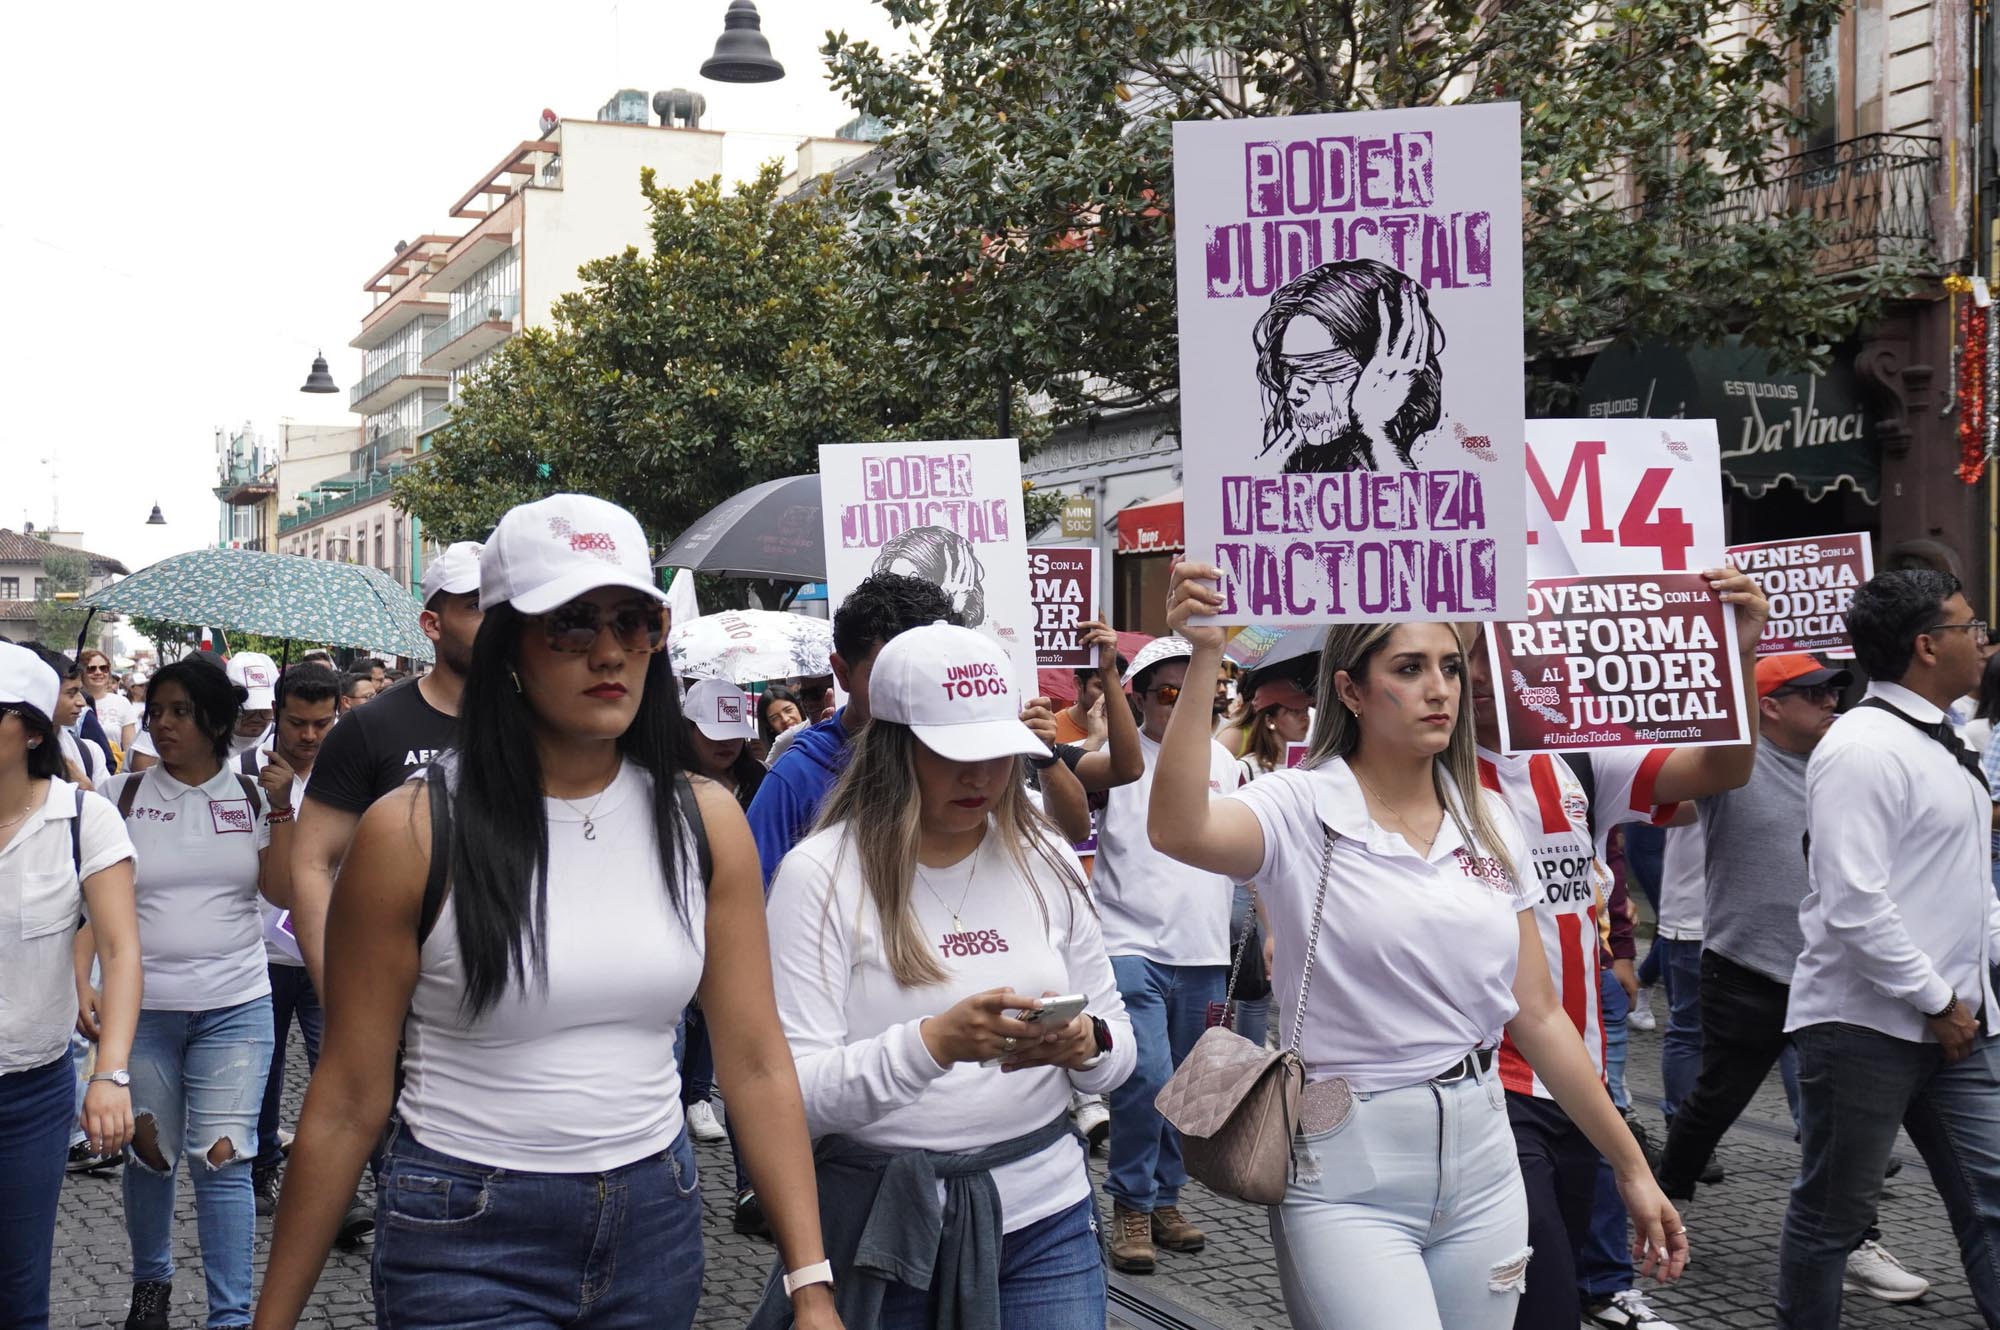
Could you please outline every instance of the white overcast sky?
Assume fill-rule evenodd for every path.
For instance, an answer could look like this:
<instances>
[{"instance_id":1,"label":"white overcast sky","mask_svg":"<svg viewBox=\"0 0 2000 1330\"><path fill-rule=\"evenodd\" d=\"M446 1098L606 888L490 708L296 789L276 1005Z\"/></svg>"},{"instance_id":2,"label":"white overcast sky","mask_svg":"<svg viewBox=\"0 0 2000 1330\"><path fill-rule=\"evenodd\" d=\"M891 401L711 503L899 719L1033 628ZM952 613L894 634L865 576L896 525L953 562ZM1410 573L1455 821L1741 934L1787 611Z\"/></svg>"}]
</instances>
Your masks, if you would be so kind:
<instances>
[{"instance_id":1,"label":"white overcast sky","mask_svg":"<svg viewBox=\"0 0 2000 1330\"><path fill-rule=\"evenodd\" d=\"M10 147L0 198L0 387L0 526L48 525L58 500L62 527L82 531L89 547L139 566L216 539L213 430L250 421L274 436L279 421L358 424L345 407L362 355L347 345L371 301L360 286L402 239L465 227L447 218L448 207L520 140L534 137L541 109L587 119L619 88L697 88L709 99L705 128L774 132L730 147L729 174L741 178L799 134L829 134L852 115L829 88L817 49L829 27L894 46L906 41L871 0L759 0L764 29L788 76L779 83L739 88L700 80L728 0L576 0L569 4L363 0L333 7L280 2L170 4L113 2L15 6L7 20ZM299 394L316 346L324 346L341 393ZM157 500L169 525L142 524Z\"/></svg>"}]
</instances>

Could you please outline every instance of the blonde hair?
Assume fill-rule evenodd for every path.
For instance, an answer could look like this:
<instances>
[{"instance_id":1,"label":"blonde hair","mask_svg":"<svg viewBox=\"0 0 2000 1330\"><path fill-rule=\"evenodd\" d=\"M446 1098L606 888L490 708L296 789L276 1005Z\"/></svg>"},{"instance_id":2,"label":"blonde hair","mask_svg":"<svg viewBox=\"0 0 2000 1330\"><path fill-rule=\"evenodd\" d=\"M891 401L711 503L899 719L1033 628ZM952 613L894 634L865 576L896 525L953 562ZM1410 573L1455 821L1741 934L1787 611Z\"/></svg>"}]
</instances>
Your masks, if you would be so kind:
<instances>
[{"instance_id":1,"label":"blonde hair","mask_svg":"<svg viewBox=\"0 0 2000 1330\"><path fill-rule=\"evenodd\" d=\"M1330 759L1349 759L1361 748L1362 732L1357 716L1350 712L1338 694L1337 677L1343 671L1358 683L1364 680L1374 658L1386 644L1399 623L1355 623L1330 626L1320 657L1314 729L1309 737L1305 767L1318 767ZM1447 747L1433 762L1433 784L1441 804L1459 825L1462 837L1504 865L1511 878L1518 874L1480 791L1471 687L1461 675L1458 705ZM1449 623L1437 625L1453 632L1455 646L1464 654L1463 639ZM1455 800L1442 776L1447 772L1458 793Z\"/></svg>"},{"instance_id":2,"label":"blonde hair","mask_svg":"<svg viewBox=\"0 0 2000 1330\"><path fill-rule=\"evenodd\" d=\"M814 831L838 828L841 834L838 855L857 854L864 886L881 922L885 958L899 986L910 989L942 983L949 977L932 943L919 928L912 902L921 836L916 754L919 742L907 725L874 719L855 741L851 759L823 806ZM1038 870L1045 869L1066 886L1072 910L1079 898L1091 909L1083 881L1073 865L1052 847L1059 834L1026 790L1017 758L995 801L993 835L998 837L1048 923L1048 903L1038 883Z\"/></svg>"}]
</instances>

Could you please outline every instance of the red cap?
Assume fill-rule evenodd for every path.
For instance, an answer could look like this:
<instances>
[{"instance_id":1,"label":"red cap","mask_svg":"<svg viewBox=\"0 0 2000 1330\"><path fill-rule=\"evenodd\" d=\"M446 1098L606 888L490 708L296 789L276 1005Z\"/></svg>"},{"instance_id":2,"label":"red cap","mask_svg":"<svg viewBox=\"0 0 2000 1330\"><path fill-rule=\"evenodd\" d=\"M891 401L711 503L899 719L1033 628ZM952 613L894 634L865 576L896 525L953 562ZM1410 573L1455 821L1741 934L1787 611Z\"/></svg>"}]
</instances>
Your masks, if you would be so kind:
<instances>
[{"instance_id":1,"label":"red cap","mask_svg":"<svg viewBox=\"0 0 2000 1330\"><path fill-rule=\"evenodd\" d=\"M1280 705L1297 710L1308 710L1314 705L1313 699L1291 678L1275 678L1260 683L1254 691L1251 704L1251 712L1260 712L1269 706Z\"/></svg>"},{"instance_id":2,"label":"red cap","mask_svg":"<svg viewBox=\"0 0 2000 1330\"><path fill-rule=\"evenodd\" d=\"M1809 687L1826 683L1837 683L1844 687L1852 681L1852 674L1846 670L1826 667L1812 655L1804 653L1788 653L1761 658L1757 663L1755 673L1757 695L1762 698L1783 687L1790 686Z\"/></svg>"}]
</instances>

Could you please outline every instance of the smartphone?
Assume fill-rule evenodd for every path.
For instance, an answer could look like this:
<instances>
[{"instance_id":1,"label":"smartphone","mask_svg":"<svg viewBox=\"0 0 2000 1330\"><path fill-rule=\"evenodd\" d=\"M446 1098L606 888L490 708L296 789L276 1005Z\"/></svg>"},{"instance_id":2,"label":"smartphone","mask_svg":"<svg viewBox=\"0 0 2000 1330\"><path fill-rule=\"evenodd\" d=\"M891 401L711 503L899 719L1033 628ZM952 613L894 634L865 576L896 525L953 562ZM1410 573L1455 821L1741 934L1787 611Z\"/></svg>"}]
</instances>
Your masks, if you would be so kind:
<instances>
[{"instance_id":1,"label":"smartphone","mask_svg":"<svg viewBox=\"0 0 2000 1330\"><path fill-rule=\"evenodd\" d=\"M1086 1010L1088 995L1072 994L1041 999L1041 1006L1016 1013L1016 1018L1030 1025L1049 1024L1053 1028L1067 1026ZM998 1067L1005 1059L1004 1055L981 1062L983 1067Z\"/></svg>"}]
</instances>

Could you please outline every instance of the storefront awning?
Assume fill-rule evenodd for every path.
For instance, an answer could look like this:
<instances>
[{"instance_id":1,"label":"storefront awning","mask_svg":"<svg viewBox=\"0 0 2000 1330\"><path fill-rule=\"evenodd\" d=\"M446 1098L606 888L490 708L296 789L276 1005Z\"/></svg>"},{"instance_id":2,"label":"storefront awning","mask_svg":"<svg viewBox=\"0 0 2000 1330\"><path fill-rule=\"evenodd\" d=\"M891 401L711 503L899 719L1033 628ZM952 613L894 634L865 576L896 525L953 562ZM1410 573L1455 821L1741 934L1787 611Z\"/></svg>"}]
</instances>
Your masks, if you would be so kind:
<instances>
[{"instance_id":1,"label":"storefront awning","mask_svg":"<svg viewBox=\"0 0 2000 1330\"><path fill-rule=\"evenodd\" d=\"M1867 409L1854 373L1852 345L1836 347L1827 372L1818 376L1778 371L1765 353L1731 338L1723 345L1683 348L1657 342L1599 352L1583 380L1578 415L1590 417L1713 418L1717 423L1725 478L1753 498L1763 495L1774 483L1789 479L1812 501L1845 483L1871 502L1879 502L1880 454L1873 416Z\"/></svg>"},{"instance_id":2,"label":"storefront awning","mask_svg":"<svg viewBox=\"0 0 2000 1330\"><path fill-rule=\"evenodd\" d=\"M1178 551L1185 547L1182 489L1177 488L1168 494L1134 503L1120 510L1115 516L1118 555Z\"/></svg>"}]
</instances>

